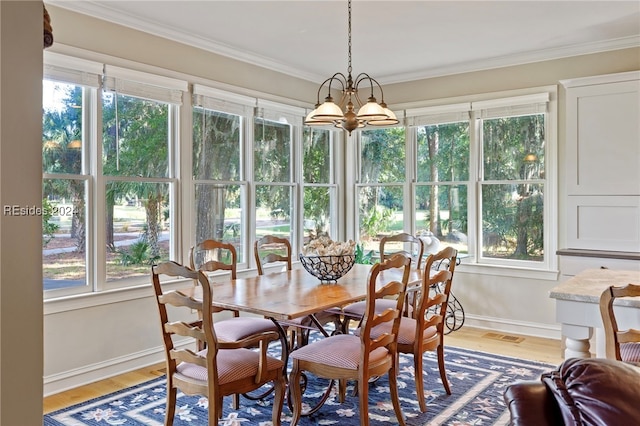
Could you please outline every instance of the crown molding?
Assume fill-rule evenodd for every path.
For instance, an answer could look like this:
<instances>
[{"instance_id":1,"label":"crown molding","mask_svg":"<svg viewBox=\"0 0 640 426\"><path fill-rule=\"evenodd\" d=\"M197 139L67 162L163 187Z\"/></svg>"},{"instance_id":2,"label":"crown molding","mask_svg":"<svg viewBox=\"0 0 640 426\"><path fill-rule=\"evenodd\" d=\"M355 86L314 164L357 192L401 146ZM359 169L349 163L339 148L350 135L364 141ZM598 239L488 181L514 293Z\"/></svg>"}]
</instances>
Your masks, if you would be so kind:
<instances>
[{"instance_id":1,"label":"crown molding","mask_svg":"<svg viewBox=\"0 0 640 426\"><path fill-rule=\"evenodd\" d=\"M301 79L317 83L323 81L326 76L301 70L286 64L252 52L241 51L226 44L209 40L193 35L174 30L166 26L162 27L139 16L124 14L119 10L113 9L103 2L54 0L47 2L52 5L147 33L207 51L215 54ZM453 64L440 67L427 68L413 72L381 76L377 80L382 84L391 84L499 68L602 52L629 48L640 47L640 35L627 37L526 52L474 61Z\"/></svg>"}]
</instances>

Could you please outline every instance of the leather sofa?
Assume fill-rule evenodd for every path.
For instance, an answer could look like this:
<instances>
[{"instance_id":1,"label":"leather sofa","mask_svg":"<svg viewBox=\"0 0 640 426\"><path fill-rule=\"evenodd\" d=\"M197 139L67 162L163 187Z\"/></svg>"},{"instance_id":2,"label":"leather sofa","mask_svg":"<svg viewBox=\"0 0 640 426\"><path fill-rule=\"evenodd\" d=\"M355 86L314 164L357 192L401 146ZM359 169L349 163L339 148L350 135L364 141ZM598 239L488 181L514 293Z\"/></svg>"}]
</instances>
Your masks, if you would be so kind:
<instances>
[{"instance_id":1,"label":"leather sofa","mask_svg":"<svg viewBox=\"0 0 640 426\"><path fill-rule=\"evenodd\" d=\"M563 362L556 371L543 374L539 381L523 381L509 385L503 395L511 416L511 425L517 426L573 425L578 426L598 425L605 426L640 424L640 369L620 361L598 358L581 359L573 358Z\"/></svg>"}]
</instances>

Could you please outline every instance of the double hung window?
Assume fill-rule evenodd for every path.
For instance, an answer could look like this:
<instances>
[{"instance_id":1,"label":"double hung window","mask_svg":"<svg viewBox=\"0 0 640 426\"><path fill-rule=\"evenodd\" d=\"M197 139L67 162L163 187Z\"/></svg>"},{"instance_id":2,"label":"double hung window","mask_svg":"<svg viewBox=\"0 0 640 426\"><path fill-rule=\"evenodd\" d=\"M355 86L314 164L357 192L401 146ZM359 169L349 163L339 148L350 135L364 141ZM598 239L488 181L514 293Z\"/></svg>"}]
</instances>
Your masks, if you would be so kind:
<instances>
[{"instance_id":1,"label":"double hung window","mask_svg":"<svg viewBox=\"0 0 640 426\"><path fill-rule=\"evenodd\" d=\"M386 233L402 232L411 215L409 206L406 202L405 190L407 179L406 170L406 133L404 127L392 127L382 129L362 130L359 135L359 146L360 152L356 190L357 199L358 237L365 249L378 250L380 236Z\"/></svg>"},{"instance_id":2,"label":"double hung window","mask_svg":"<svg viewBox=\"0 0 640 426\"><path fill-rule=\"evenodd\" d=\"M302 169L303 195L303 222L304 242L322 235L333 236L337 235L336 223L335 219L337 212L336 206L337 190L334 178L335 174L333 158L334 159L332 141L333 133L328 130L306 126L303 133L303 165Z\"/></svg>"},{"instance_id":3,"label":"double hung window","mask_svg":"<svg viewBox=\"0 0 640 426\"><path fill-rule=\"evenodd\" d=\"M370 249L377 250L379 236L403 231L422 236L427 244L427 252L436 250L443 245L454 246L470 263L545 270L554 270L553 237L556 227L554 198L555 162L549 152L555 152L555 88L545 92L410 109L405 110L407 143L404 147L404 129L400 128L361 131L358 158L360 162L356 188L358 195L359 239Z\"/></svg>"},{"instance_id":4,"label":"double hung window","mask_svg":"<svg viewBox=\"0 0 640 426\"><path fill-rule=\"evenodd\" d=\"M149 263L175 258L175 217L177 186L176 167L179 156L177 148L178 118L183 92L187 90L186 82L49 53L45 57L43 93L43 288L47 297L98 291L147 282Z\"/></svg>"},{"instance_id":5,"label":"double hung window","mask_svg":"<svg viewBox=\"0 0 640 426\"><path fill-rule=\"evenodd\" d=\"M288 238L292 243L295 253L297 245L295 237L297 224L296 219L298 200L295 170L294 141L299 140L301 131L301 114L297 115L284 110L281 105L276 105L262 100L256 110L253 121L253 199L255 203L252 211L255 215L255 239L268 234Z\"/></svg>"},{"instance_id":6,"label":"double hung window","mask_svg":"<svg viewBox=\"0 0 640 426\"><path fill-rule=\"evenodd\" d=\"M247 136L246 125L251 109L251 100L239 97L233 101L224 99L221 93L197 84L194 88L192 169L193 176L195 235L194 243L209 239L215 239L235 244L239 263L245 263L247 258L244 241L247 231L246 227L247 217L246 213L248 184L245 176L243 160Z\"/></svg>"}]
</instances>

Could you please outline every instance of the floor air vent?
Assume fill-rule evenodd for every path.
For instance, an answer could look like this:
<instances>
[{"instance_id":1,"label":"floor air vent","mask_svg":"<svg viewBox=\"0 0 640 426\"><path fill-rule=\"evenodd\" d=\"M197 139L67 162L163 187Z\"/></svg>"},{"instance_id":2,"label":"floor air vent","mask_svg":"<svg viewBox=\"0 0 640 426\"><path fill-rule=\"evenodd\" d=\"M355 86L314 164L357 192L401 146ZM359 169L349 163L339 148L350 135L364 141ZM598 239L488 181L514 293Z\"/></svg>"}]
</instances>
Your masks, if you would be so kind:
<instances>
[{"instance_id":1,"label":"floor air vent","mask_svg":"<svg viewBox=\"0 0 640 426\"><path fill-rule=\"evenodd\" d=\"M523 339L525 338L510 335L495 333L486 333L481 337L486 338L507 342L516 343L520 343L525 340Z\"/></svg>"}]
</instances>

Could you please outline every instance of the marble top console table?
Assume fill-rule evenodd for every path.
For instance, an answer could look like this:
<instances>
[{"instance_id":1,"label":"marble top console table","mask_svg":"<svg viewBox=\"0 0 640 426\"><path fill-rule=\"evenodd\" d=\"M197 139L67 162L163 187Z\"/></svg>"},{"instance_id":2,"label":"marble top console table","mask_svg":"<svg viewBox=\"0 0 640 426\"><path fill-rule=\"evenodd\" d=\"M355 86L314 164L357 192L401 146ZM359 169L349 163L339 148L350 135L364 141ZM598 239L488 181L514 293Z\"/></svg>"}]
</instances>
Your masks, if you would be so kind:
<instances>
[{"instance_id":1,"label":"marble top console table","mask_svg":"<svg viewBox=\"0 0 640 426\"><path fill-rule=\"evenodd\" d=\"M562 325L562 334L565 339L565 359L576 357L581 358L590 358L590 341L595 329L596 357L605 357L604 339L599 304L600 295L609 285L622 286L631 283L640 284L640 271L633 271L602 269L588 269L581 272L555 287L550 292L550 297L556 300L556 320ZM621 306L615 310L620 324L640 324L640 298L617 300L615 304Z\"/></svg>"}]
</instances>

